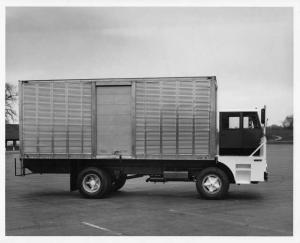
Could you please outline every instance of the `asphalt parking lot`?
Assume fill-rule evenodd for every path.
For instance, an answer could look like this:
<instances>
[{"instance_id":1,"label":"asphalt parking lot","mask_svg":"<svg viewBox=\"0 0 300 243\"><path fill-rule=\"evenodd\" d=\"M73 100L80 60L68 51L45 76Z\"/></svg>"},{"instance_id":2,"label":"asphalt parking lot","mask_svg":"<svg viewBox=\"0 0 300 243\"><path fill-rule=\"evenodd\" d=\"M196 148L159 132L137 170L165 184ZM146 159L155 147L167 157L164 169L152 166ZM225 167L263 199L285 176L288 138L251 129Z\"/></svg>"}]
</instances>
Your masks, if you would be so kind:
<instances>
[{"instance_id":1,"label":"asphalt parking lot","mask_svg":"<svg viewBox=\"0 0 300 243\"><path fill-rule=\"evenodd\" d=\"M6 236L27 235L50 235L64 236L91 235L141 236L154 235L163 236L167 235L174 236L226 236L292 236L293 229L293 145L268 145L269 174L269 182L255 185L231 185L228 198L220 201L212 201L201 199L197 194L194 183L177 182L161 183L154 184L145 182L146 177L129 180L121 191L111 194L109 198L93 200L82 198L78 192L69 192L69 175L30 175L23 177L15 177L13 159L18 154L6 153Z\"/></svg>"}]
</instances>

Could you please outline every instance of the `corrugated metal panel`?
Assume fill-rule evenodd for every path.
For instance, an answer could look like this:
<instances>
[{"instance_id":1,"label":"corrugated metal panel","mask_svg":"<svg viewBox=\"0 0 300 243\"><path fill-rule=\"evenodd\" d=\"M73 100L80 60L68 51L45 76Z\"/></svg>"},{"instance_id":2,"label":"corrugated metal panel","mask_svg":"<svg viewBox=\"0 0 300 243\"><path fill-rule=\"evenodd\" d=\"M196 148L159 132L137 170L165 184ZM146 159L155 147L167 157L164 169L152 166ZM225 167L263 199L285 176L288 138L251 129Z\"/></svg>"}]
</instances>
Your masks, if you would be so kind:
<instances>
[{"instance_id":1,"label":"corrugated metal panel","mask_svg":"<svg viewBox=\"0 0 300 243\"><path fill-rule=\"evenodd\" d=\"M106 79L82 80L30 81L20 82L20 145L21 155L40 158L96 158L98 154L105 156L119 150L126 150L126 155L130 155L134 158L179 159L213 159L216 154L216 84L214 78L206 77L194 77L190 78L154 78L132 79ZM130 110L126 113L128 119L117 125L124 128L127 132L126 138L122 134L122 143L127 142L126 148L116 149L101 152L101 142L109 142L105 137L101 138L99 131L101 119L97 114L99 110L99 96L97 100L97 93L104 85L108 88L121 85L129 88L126 92L126 103ZM105 98L102 103L107 103L109 99Z\"/></svg>"},{"instance_id":2,"label":"corrugated metal panel","mask_svg":"<svg viewBox=\"0 0 300 243\"><path fill-rule=\"evenodd\" d=\"M22 98L22 122L21 120L22 134L22 154L28 156L42 158L47 157L60 158L72 157L72 155L86 157L91 155L91 82L85 81L54 81L41 82L39 81L30 81L28 82L23 82L21 86Z\"/></svg>"},{"instance_id":3,"label":"corrugated metal panel","mask_svg":"<svg viewBox=\"0 0 300 243\"><path fill-rule=\"evenodd\" d=\"M164 158L212 158L215 154L214 148L210 148L210 140L215 137L215 128L211 128L211 116L215 116L215 111L211 100L216 97L210 93L215 92L215 86L213 90L210 85L216 85L211 79L203 78L185 79L181 79L171 80L167 79L151 80L149 81L145 80L136 82L136 104L135 108L136 120L136 154L137 158L153 158L157 157Z\"/></svg>"}]
</instances>

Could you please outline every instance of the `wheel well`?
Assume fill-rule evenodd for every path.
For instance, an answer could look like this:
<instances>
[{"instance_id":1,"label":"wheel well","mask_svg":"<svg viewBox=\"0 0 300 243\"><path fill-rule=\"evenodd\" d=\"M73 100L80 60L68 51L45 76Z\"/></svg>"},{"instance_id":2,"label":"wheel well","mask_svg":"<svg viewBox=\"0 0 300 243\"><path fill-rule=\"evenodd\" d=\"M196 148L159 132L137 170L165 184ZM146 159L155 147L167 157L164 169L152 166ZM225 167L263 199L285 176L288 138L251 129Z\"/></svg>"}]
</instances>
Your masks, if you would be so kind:
<instances>
[{"instance_id":1,"label":"wheel well","mask_svg":"<svg viewBox=\"0 0 300 243\"><path fill-rule=\"evenodd\" d=\"M109 168L99 166L94 163L80 163L80 161L76 163L75 162L70 164L70 191L78 190L77 181L79 173L83 170L90 167L95 167L99 169L104 170L111 175L112 179L113 178L115 177L114 170L108 169Z\"/></svg>"},{"instance_id":2,"label":"wheel well","mask_svg":"<svg viewBox=\"0 0 300 243\"><path fill-rule=\"evenodd\" d=\"M220 162L216 163L212 164L214 165L208 164L207 165L202 167L201 169L199 168L192 170L189 171L190 175L191 175L191 179L195 180L195 179L200 172L205 169L210 167L214 167L219 169L223 171L228 177L229 181L229 183L235 183L234 175L233 174L231 170L224 164Z\"/></svg>"},{"instance_id":3,"label":"wheel well","mask_svg":"<svg viewBox=\"0 0 300 243\"><path fill-rule=\"evenodd\" d=\"M218 162L216 166L218 168L224 171L228 177L229 178L229 182L231 183L235 183L234 175L233 174L231 170L224 164L220 162Z\"/></svg>"}]
</instances>

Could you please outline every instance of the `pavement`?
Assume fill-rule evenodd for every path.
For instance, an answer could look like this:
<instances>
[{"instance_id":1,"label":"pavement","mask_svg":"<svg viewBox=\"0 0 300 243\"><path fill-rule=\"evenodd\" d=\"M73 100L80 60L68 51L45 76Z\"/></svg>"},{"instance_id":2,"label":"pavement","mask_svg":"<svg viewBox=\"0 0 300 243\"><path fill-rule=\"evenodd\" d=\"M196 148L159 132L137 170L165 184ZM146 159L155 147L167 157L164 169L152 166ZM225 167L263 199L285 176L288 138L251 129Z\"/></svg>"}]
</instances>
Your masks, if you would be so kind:
<instances>
[{"instance_id":1,"label":"pavement","mask_svg":"<svg viewBox=\"0 0 300 243\"><path fill-rule=\"evenodd\" d=\"M145 183L146 177L128 180L120 192L113 193L106 199L83 199L78 192L69 192L69 175L45 174L41 175L37 174L20 177L14 177L14 166L13 157L19 157L17 153L6 152L6 236L147 236L293 236L293 145L272 144L268 146L268 169L270 174L268 182L255 185L231 185L228 198L224 200L204 200L198 196L194 182Z\"/></svg>"}]
</instances>

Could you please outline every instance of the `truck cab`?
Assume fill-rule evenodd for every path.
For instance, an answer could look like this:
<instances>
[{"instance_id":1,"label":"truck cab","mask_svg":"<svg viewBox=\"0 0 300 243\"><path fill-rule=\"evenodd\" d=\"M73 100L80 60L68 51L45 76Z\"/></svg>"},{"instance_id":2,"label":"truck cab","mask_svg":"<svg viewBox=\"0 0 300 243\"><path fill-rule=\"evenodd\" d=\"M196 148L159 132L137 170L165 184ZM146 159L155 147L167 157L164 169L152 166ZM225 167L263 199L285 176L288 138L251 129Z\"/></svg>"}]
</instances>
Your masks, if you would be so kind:
<instances>
[{"instance_id":1,"label":"truck cab","mask_svg":"<svg viewBox=\"0 0 300 243\"><path fill-rule=\"evenodd\" d=\"M260 120L257 110L252 110L224 111L220 112L219 121L219 148L218 163L226 165L233 174L234 178L236 184L248 184L252 183L255 184L259 182L267 181L268 177L267 168L266 145L266 131L265 106L261 111Z\"/></svg>"},{"instance_id":2,"label":"truck cab","mask_svg":"<svg viewBox=\"0 0 300 243\"><path fill-rule=\"evenodd\" d=\"M240 111L226 111L220 112L219 121L220 126L219 141L219 155L231 155L242 156L249 155L260 145L261 139L263 135L263 128L260 121L258 114L256 110L250 110L244 111L238 110ZM255 154L258 155L258 150Z\"/></svg>"}]
</instances>

